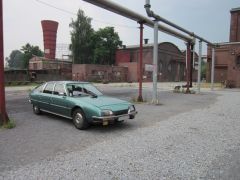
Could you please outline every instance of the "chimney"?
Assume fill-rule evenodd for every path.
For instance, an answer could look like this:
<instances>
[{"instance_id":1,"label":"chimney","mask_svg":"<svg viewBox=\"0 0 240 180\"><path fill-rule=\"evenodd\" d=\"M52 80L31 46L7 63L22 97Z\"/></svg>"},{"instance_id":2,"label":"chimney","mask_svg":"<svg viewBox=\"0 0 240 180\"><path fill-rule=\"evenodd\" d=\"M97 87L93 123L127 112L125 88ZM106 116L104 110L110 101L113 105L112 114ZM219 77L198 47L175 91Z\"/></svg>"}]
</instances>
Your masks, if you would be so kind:
<instances>
[{"instance_id":1,"label":"chimney","mask_svg":"<svg viewBox=\"0 0 240 180\"><path fill-rule=\"evenodd\" d=\"M239 42L240 40L240 6L239 8L235 8L230 11L231 15L231 19L230 32L230 36L229 41L232 42Z\"/></svg>"},{"instance_id":2,"label":"chimney","mask_svg":"<svg viewBox=\"0 0 240 180\"><path fill-rule=\"evenodd\" d=\"M49 20L42 20L41 23L43 32L44 48L44 54L45 58L51 59L55 59L56 47L57 30L58 26L58 22Z\"/></svg>"},{"instance_id":3,"label":"chimney","mask_svg":"<svg viewBox=\"0 0 240 180\"><path fill-rule=\"evenodd\" d=\"M145 38L147 39L144 39L144 44L148 44L149 39Z\"/></svg>"}]
</instances>

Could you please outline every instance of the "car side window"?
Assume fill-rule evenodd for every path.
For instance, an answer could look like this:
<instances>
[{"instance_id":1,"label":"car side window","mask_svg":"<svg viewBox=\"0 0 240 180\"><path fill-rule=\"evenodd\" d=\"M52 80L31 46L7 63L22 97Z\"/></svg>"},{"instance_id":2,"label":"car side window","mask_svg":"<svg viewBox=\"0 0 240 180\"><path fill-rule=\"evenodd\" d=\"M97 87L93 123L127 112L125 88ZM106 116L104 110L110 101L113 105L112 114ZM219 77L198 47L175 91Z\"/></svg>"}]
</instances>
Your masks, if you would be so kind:
<instances>
[{"instance_id":1,"label":"car side window","mask_svg":"<svg viewBox=\"0 0 240 180\"><path fill-rule=\"evenodd\" d=\"M33 90L36 92L43 92L43 89L45 85L45 83L41 85L40 85Z\"/></svg>"},{"instance_id":2,"label":"car side window","mask_svg":"<svg viewBox=\"0 0 240 180\"><path fill-rule=\"evenodd\" d=\"M43 93L52 94L54 85L54 83L48 83L43 91Z\"/></svg>"},{"instance_id":3,"label":"car side window","mask_svg":"<svg viewBox=\"0 0 240 180\"><path fill-rule=\"evenodd\" d=\"M64 90L64 85L62 84L56 84L54 90L54 94L57 95L66 95L65 88Z\"/></svg>"}]
</instances>

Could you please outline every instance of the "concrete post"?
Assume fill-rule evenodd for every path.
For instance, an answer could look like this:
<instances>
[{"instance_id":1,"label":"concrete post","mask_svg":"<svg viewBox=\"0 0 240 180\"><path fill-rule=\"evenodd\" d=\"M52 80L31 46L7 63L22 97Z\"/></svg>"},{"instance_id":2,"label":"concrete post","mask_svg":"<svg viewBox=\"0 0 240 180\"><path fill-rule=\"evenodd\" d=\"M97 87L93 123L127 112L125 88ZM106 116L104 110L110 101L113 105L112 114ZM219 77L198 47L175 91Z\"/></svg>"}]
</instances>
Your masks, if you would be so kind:
<instances>
[{"instance_id":1,"label":"concrete post","mask_svg":"<svg viewBox=\"0 0 240 180\"><path fill-rule=\"evenodd\" d=\"M159 102L158 98L157 85L158 69L158 22L156 19L154 22L154 40L153 57L153 92L152 103L154 104L158 104Z\"/></svg>"}]
</instances>

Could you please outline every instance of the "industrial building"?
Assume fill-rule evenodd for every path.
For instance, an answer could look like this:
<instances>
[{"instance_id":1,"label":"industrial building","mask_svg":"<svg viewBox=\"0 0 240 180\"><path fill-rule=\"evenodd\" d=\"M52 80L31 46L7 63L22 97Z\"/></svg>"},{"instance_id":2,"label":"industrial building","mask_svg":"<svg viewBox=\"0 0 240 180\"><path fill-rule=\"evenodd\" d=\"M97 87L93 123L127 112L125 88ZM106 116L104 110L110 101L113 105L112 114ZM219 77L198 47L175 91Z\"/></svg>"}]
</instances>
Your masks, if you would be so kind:
<instances>
[{"instance_id":1,"label":"industrial building","mask_svg":"<svg viewBox=\"0 0 240 180\"><path fill-rule=\"evenodd\" d=\"M224 84L228 87L240 87L240 8L235 8L230 11L231 15L230 32L229 38L229 42L219 43L215 44L217 45L215 49L215 61L214 76L215 82L220 82ZM210 82L211 78L212 55L211 47L208 47L207 55L208 59L207 68L207 81Z\"/></svg>"}]
</instances>

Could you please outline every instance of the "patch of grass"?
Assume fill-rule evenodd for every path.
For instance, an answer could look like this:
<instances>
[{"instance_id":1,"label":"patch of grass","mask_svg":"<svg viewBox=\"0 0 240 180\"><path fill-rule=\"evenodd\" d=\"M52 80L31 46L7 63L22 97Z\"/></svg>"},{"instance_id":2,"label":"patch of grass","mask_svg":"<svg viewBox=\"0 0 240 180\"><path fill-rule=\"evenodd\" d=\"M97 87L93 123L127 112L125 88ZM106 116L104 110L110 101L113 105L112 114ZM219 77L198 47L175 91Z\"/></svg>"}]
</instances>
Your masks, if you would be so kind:
<instances>
[{"instance_id":1,"label":"patch of grass","mask_svg":"<svg viewBox=\"0 0 240 180\"><path fill-rule=\"evenodd\" d=\"M16 127L16 124L15 123L11 118L8 123L4 125L1 126L1 128L7 129L11 129L15 127Z\"/></svg>"}]
</instances>

